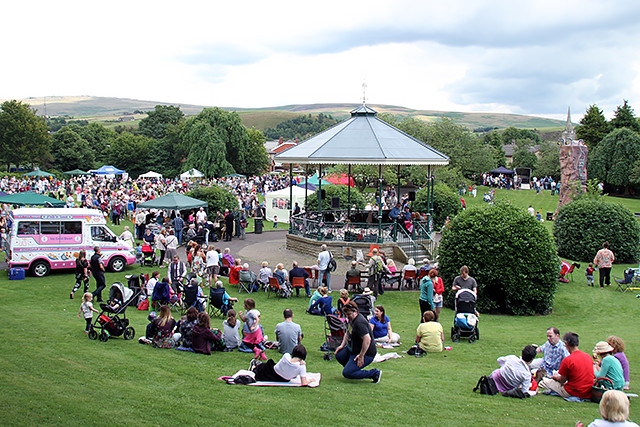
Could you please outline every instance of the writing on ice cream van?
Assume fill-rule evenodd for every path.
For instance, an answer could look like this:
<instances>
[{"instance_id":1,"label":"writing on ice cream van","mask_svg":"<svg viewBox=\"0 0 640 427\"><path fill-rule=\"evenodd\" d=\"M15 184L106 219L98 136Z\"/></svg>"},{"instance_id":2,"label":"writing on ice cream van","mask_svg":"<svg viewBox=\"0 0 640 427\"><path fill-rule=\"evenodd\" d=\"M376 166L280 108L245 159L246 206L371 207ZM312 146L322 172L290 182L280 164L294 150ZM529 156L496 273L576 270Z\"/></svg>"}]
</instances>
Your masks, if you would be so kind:
<instances>
[{"instance_id":1,"label":"writing on ice cream van","mask_svg":"<svg viewBox=\"0 0 640 427\"><path fill-rule=\"evenodd\" d=\"M93 253L93 247L100 246L104 263L110 271L119 272L136 261L135 250L128 244L121 240L107 227L104 215L100 210L81 208L19 208L10 213L12 223L10 231L9 254L9 268L22 267L30 271L32 275L39 277L46 276L51 270L75 268L75 261L81 248L85 250L89 259Z\"/></svg>"}]
</instances>

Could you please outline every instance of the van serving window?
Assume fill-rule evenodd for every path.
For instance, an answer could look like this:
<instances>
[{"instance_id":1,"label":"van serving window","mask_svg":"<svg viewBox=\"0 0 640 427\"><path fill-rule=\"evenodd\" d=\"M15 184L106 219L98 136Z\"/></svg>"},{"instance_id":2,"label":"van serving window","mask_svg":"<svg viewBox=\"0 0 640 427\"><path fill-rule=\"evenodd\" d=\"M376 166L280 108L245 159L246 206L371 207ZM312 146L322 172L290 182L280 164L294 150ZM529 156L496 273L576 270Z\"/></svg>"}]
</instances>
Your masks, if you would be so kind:
<instances>
[{"instance_id":1,"label":"van serving window","mask_svg":"<svg viewBox=\"0 0 640 427\"><path fill-rule=\"evenodd\" d=\"M17 229L18 229L17 234L20 235L33 235L40 234L40 223L37 221L19 221Z\"/></svg>"},{"instance_id":2,"label":"van serving window","mask_svg":"<svg viewBox=\"0 0 640 427\"><path fill-rule=\"evenodd\" d=\"M57 235L60 234L60 222L58 221L41 221L40 226L41 234L53 235Z\"/></svg>"}]
</instances>

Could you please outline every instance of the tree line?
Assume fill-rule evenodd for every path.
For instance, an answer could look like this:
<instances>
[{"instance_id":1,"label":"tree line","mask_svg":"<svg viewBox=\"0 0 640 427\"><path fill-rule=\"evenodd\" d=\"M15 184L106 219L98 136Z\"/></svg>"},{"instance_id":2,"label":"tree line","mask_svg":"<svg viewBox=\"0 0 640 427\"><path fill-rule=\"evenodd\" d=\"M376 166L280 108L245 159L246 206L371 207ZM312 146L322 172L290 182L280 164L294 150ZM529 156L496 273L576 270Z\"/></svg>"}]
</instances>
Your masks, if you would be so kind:
<instances>
[{"instance_id":1,"label":"tree line","mask_svg":"<svg viewBox=\"0 0 640 427\"><path fill-rule=\"evenodd\" d=\"M46 119L36 115L36 111L25 103L13 100L0 104L0 161L10 170L11 165L38 165L42 169L64 171L76 169L89 170L105 164L110 164L127 171L134 178L152 168L170 177L176 176L182 171L195 168L201 171L208 177L219 177L233 173L249 175L258 175L268 170L269 160L264 144L266 139L261 131L243 126L239 114L216 108L205 108L198 115L186 118L179 107L159 105L142 120L137 129L121 126L111 129L97 123L63 123L59 120L51 121L52 129L48 129Z\"/></svg>"}]
</instances>

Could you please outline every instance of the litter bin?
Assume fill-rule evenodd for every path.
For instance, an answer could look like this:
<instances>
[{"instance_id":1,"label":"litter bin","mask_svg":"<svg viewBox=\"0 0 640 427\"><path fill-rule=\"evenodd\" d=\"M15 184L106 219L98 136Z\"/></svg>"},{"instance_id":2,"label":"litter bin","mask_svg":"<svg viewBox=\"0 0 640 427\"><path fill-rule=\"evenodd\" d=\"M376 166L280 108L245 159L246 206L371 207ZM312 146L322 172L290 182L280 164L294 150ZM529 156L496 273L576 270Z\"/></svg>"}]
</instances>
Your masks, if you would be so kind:
<instances>
[{"instance_id":1,"label":"litter bin","mask_svg":"<svg viewBox=\"0 0 640 427\"><path fill-rule=\"evenodd\" d=\"M552 221L553 219L553 213L551 212L547 212L546 215L546 220L548 221Z\"/></svg>"},{"instance_id":2,"label":"litter bin","mask_svg":"<svg viewBox=\"0 0 640 427\"><path fill-rule=\"evenodd\" d=\"M255 227L254 230L255 234L262 234L263 230L263 219L261 218L255 218L254 223Z\"/></svg>"}]
</instances>

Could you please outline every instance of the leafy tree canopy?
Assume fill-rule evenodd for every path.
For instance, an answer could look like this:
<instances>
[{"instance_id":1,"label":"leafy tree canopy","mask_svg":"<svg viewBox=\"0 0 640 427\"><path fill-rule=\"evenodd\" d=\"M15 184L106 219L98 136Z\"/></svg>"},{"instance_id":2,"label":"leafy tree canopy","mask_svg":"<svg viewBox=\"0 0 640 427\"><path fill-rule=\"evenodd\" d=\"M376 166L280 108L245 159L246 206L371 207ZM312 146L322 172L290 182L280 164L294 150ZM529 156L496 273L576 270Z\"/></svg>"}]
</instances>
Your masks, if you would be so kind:
<instances>
[{"instance_id":1,"label":"leafy tree canopy","mask_svg":"<svg viewBox=\"0 0 640 427\"><path fill-rule=\"evenodd\" d=\"M65 171L77 169L88 170L94 168L94 152L87 141L70 126L65 126L52 135L51 153L53 157L53 168L60 171Z\"/></svg>"},{"instance_id":2,"label":"leafy tree canopy","mask_svg":"<svg viewBox=\"0 0 640 427\"><path fill-rule=\"evenodd\" d=\"M147 172L149 168L148 163L149 150L153 142L153 139L140 135L136 135L126 132L117 137L111 144L108 150L108 159L109 163L116 167L127 171L131 176L136 177L141 174Z\"/></svg>"},{"instance_id":3,"label":"leafy tree canopy","mask_svg":"<svg viewBox=\"0 0 640 427\"><path fill-rule=\"evenodd\" d=\"M3 102L0 106L0 159L7 165L13 164L17 166L28 163L40 163L50 160L49 146L50 142L50 136L44 118L36 116L36 111L27 104L13 100Z\"/></svg>"},{"instance_id":4,"label":"leafy tree canopy","mask_svg":"<svg viewBox=\"0 0 640 427\"><path fill-rule=\"evenodd\" d=\"M447 217L453 218L462 210L460 201L455 191L446 185L442 184L438 184L434 187L433 210L434 216L433 220L435 229L441 228L444 224ZM427 188L423 188L416 193L416 198L412 205L412 210L419 212L428 213L428 192Z\"/></svg>"},{"instance_id":5,"label":"leafy tree canopy","mask_svg":"<svg viewBox=\"0 0 640 427\"><path fill-rule=\"evenodd\" d=\"M580 124L576 129L576 135L578 139L582 139L589 148L592 151L599 143L611 130L611 126L607 121L602 111L595 105L590 105L582 119L580 120Z\"/></svg>"},{"instance_id":6,"label":"leafy tree canopy","mask_svg":"<svg viewBox=\"0 0 640 427\"><path fill-rule=\"evenodd\" d=\"M639 182L632 181L634 175L630 174L633 166L640 161L640 135L627 127L623 127L615 130L610 133L598 144L590 155L590 160L587 165L589 176L599 179L607 185L618 187L621 191Z\"/></svg>"},{"instance_id":7,"label":"leafy tree canopy","mask_svg":"<svg viewBox=\"0 0 640 427\"><path fill-rule=\"evenodd\" d=\"M348 201L348 187L345 185L330 185L321 187L325 192L325 197L322 201L322 210L331 210L331 199L335 197L340 198L340 208L345 209L349 206ZM355 188L351 188L350 195L351 206L355 205L359 209L365 209L366 201L363 195ZM307 211L317 211L318 207L318 191L317 191L309 196L305 207Z\"/></svg>"},{"instance_id":8,"label":"leafy tree canopy","mask_svg":"<svg viewBox=\"0 0 640 427\"><path fill-rule=\"evenodd\" d=\"M269 139L277 139L282 138L286 140L291 140L297 138L300 140L306 139L325 130L339 122L331 116L320 112L317 116L307 115L303 115L281 122L274 128L269 128L265 130L265 137Z\"/></svg>"},{"instance_id":9,"label":"leafy tree canopy","mask_svg":"<svg viewBox=\"0 0 640 427\"><path fill-rule=\"evenodd\" d=\"M635 132L640 132L640 124L636 118L634 112L633 108L629 105L627 100L624 100L623 106L618 106L610 123L613 129L629 128L631 130Z\"/></svg>"},{"instance_id":10,"label":"leafy tree canopy","mask_svg":"<svg viewBox=\"0 0 640 427\"><path fill-rule=\"evenodd\" d=\"M148 116L140 121L138 129L141 134L154 139L164 139L167 133L167 128L169 125L178 126L184 119L184 115L180 109L180 107L165 105L156 105L153 111L148 112Z\"/></svg>"},{"instance_id":11,"label":"leafy tree canopy","mask_svg":"<svg viewBox=\"0 0 640 427\"><path fill-rule=\"evenodd\" d=\"M215 185L210 187L199 187L187 193L187 196L208 202L208 207L209 217L212 217L214 213L218 211L222 212L226 209L232 210L238 206L238 201L234 195L227 189Z\"/></svg>"}]
</instances>

